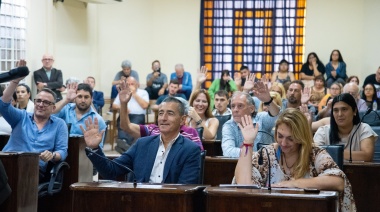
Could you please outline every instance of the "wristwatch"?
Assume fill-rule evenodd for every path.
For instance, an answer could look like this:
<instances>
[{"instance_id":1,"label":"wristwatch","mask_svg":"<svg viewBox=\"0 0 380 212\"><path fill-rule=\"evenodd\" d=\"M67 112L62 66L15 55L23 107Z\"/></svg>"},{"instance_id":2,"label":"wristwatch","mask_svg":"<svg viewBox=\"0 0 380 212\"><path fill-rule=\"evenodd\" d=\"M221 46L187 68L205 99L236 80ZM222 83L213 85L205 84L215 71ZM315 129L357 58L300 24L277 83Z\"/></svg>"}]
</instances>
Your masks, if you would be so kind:
<instances>
[{"instance_id":1,"label":"wristwatch","mask_svg":"<svg viewBox=\"0 0 380 212\"><path fill-rule=\"evenodd\" d=\"M268 106L272 103L273 99L272 97L268 102L264 102L264 105L267 106Z\"/></svg>"}]
</instances>

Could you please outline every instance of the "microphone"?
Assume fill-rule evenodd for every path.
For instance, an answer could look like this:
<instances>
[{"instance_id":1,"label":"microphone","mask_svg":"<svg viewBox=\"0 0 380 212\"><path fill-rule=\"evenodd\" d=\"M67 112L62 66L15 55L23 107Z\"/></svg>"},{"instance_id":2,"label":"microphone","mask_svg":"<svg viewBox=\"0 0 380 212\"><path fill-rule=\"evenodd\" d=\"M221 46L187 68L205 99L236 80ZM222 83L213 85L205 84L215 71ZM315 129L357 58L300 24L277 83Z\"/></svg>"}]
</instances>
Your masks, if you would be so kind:
<instances>
[{"instance_id":1,"label":"microphone","mask_svg":"<svg viewBox=\"0 0 380 212\"><path fill-rule=\"evenodd\" d=\"M86 151L92 154L96 155L101 158L112 162L113 163L125 169L133 174L133 187L135 188L137 187L136 176L133 170L128 167L117 162L101 155L90 149L91 148L86 147Z\"/></svg>"},{"instance_id":2,"label":"microphone","mask_svg":"<svg viewBox=\"0 0 380 212\"><path fill-rule=\"evenodd\" d=\"M369 106L366 112L362 117L360 120L359 124L352 135L350 141L350 147L349 152L350 154L349 163L352 163L352 142L353 138L360 126L365 117L366 116L372 112L373 111Z\"/></svg>"},{"instance_id":3,"label":"microphone","mask_svg":"<svg viewBox=\"0 0 380 212\"><path fill-rule=\"evenodd\" d=\"M258 161L258 162L259 165L263 165L263 159L262 152L264 148L265 150L267 155L268 165L268 190L271 191L271 168L269 155L268 151L266 147L262 147L260 150Z\"/></svg>"},{"instance_id":4,"label":"microphone","mask_svg":"<svg viewBox=\"0 0 380 212\"><path fill-rule=\"evenodd\" d=\"M22 67L18 67L11 70L9 72L3 73L0 74L0 83L8 82L15 79L27 76L29 74L29 70L28 67L24 66Z\"/></svg>"}]
</instances>

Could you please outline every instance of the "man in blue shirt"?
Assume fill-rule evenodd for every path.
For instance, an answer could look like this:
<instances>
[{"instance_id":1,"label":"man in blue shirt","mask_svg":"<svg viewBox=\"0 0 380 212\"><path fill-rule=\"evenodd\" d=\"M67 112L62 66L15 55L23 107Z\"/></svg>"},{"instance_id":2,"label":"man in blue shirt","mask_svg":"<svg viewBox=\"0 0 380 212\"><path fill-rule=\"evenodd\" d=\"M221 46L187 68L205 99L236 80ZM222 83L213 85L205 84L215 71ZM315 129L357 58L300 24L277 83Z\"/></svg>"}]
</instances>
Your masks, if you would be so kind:
<instances>
[{"instance_id":1,"label":"man in blue shirt","mask_svg":"<svg viewBox=\"0 0 380 212\"><path fill-rule=\"evenodd\" d=\"M67 156L68 140L68 132L67 127L64 121L51 115L55 108L56 96L54 92L47 88L43 88L37 95L34 101L35 103L34 113L28 113L24 110L17 109L10 104L15 89L19 82L25 77L11 81L0 100L0 112L4 118L12 127L12 133L8 142L2 151L7 152L33 152L40 153L40 162L39 162L41 177L43 177L48 161L56 162L65 160Z\"/></svg>"},{"instance_id":2,"label":"man in blue shirt","mask_svg":"<svg viewBox=\"0 0 380 212\"><path fill-rule=\"evenodd\" d=\"M92 99L92 89L89 84L82 83L80 84L72 84L68 85L67 90L66 99L59 102L54 112L56 116L63 119L67 123L71 123L71 128L70 133L69 131L70 136L84 136L79 126L80 124L84 125L88 117L91 117L93 120L96 116L97 120L98 118L100 130L106 130L106 125L102 117L91 107ZM103 146L103 142L99 145ZM74 103L70 102L74 101Z\"/></svg>"},{"instance_id":3,"label":"man in blue shirt","mask_svg":"<svg viewBox=\"0 0 380 212\"><path fill-rule=\"evenodd\" d=\"M172 79L169 84L168 90L168 94L160 96L157 100L156 103L156 105L153 105L152 108L153 111L158 111L159 106L163 101L165 99L170 96L175 97L180 97L186 100L186 96L184 94L180 93L178 93L179 87L179 83L177 79Z\"/></svg>"},{"instance_id":4,"label":"man in blue shirt","mask_svg":"<svg viewBox=\"0 0 380 212\"><path fill-rule=\"evenodd\" d=\"M93 93L92 98L92 102L97 112L99 113L104 105L104 96L103 92L99 91L97 91L93 88L95 88L95 78L91 76L90 76L86 78L87 84L89 84L91 88Z\"/></svg>"},{"instance_id":5,"label":"man in blue shirt","mask_svg":"<svg viewBox=\"0 0 380 212\"><path fill-rule=\"evenodd\" d=\"M175 72L171 74L170 79L177 79L179 83L179 88L178 92L179 94L183 94L186 96L186 100L189 100L192 90L192 78L190 73L184 71L184 68L182 64L179 64L175 65Z\"/></svg>"}]
</instances>

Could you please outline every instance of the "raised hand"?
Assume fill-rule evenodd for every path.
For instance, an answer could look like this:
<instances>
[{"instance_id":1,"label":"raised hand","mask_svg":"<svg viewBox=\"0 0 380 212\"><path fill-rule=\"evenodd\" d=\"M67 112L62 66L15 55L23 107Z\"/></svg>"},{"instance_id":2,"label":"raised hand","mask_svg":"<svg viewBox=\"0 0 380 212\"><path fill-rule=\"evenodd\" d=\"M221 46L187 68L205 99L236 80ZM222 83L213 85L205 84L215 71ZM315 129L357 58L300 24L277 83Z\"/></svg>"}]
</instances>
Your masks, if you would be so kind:
<instances>
[{"instance_id":1,"label":"raised hand","mask_svg":"<svg viewBox=\"0 0 380 212\"><path fill-rule=\"evenodd\" d=\"M309 87L305 87L302 92L301 100L301 104L308 104L309 101L312 96L311 93L311 88Z\"/></svg>"},{"instance_id":2,"label":"raised hand","mask_svg":"<svg viewBox=\"0 0 380 212\"><path fill-rule=\"evenodd\" d=\"M243 116L245 117L241 117L241 123L238 123L238 125L242 133L244 139L244 143L249 144L253 144L258 132L259 126L258 122L254 125L253 126L252 118L251 116L245 115Z\"/></svg>"},{"instance_id":3,"label":"raised hand","mask_svg":"<svg viewBox=\"0 0 380 212\"><path fill-rule=\"evenodd\" d=\"M236 84L237 85L241 85L242 82L241 75L239 72L235 72L234 75L234 80Z\"/></svg>"},{"instance_id":4,"label":"raised hand","mask_svg":"<svg viewBox=\"0 0 380 212\"><path fill-rule=\"evenodd\" d=\"M16 62L16 67L21 67L26 66L27 63L26 62L24 59L20 59L20 60Z\"/></svg>"},{"instance_id":5,"label":"raised hand","mask_svg":"<svg viewBox=\"0 0 380 212\"><path fill-rule=\"evenodd\" d=\"M250 73L246 80L245 84L244 85L243 91L248 92L249 92L253 89L255 82L254 83L255 79L255 75L254 73Z\"/></svg>"},{"instance_id":6,"label":"raised hand","mask_svg":"<svg viewBox=\"0 0 380 212\"><path fill-rule=\"evenodd\" d=\"M270 93L266 84L260 81L261 82L254 83L254 87L253 88L254 94L260 101L265 102L269 102L271 98Z\"/></svg>"},{"instance_id":7,"label":"raised hand","mask_svg":"<svg viewBox=\"0 0 380 212\"><path fill-rule=\"evenodd\" d=\"M200 84L201 83L205 82L207 78L207 74L208 70L206 66L202 66L198 71L197 76L197 80Z\"/></svg>"},{"instance_id":8,"label":"raised hand","mask_svg":"<svg viewBox=\"0 0 380 212\"><path fill-rule=\"evenodd\" d=\"M311 125L313 120L312 116L313 118L313 114L310 112L309 111L307 104L301 104L303 105L299 106L300 111L305 115L308 122L311 127Z\"/></svg>"},{"instance_id":9,"label":"raised hand","mask_svg":"<svg viewBox=\"0 0 380 212\"><path fill-rule=\"evenodd\" d=\"M74 100L77 96L77 90L78 84L76 83L71 83L67 85L67 90L66 99L70 102Z\"/></svg>"},{"instance_id":10,"label":"raised hand","mask_svg":"<svg viewBox=\"0 0 380 212\"><path fill-rule=\"evenodd\" d=\"M266 76L266 74L264 74L261 79L260 81L264 83L266 86L268 84L269 80Z\"/></svg>"},{"instance_id":11,"label":"raised hand","mask_svg":"<svg viewBox=\"0 0 380 212\"><path fill-rule=\"evenodd\" d=\"M99 147L99 145L102 141L104 130L100 131L99 132L99 128L98 119L96 118L95 117L94 122L90 116L85 122L86 128L83 127L83 125L80 125L80 128L84 136L84 139L87 146L93 149Z\"/></svg>"},{"instance_id":12,"label":"raised hand","mask_svg":"<svg viewBox=\"0 0 380 212\"><path fill-rule=\"evenodd\" d=\"M123 81L119 84L118 88L120 103L123 104L128 104L128 102L129 102L131 98L133 93L132 92L128 85L127 85L125 81Z\"/></svg>"}]
</instances>

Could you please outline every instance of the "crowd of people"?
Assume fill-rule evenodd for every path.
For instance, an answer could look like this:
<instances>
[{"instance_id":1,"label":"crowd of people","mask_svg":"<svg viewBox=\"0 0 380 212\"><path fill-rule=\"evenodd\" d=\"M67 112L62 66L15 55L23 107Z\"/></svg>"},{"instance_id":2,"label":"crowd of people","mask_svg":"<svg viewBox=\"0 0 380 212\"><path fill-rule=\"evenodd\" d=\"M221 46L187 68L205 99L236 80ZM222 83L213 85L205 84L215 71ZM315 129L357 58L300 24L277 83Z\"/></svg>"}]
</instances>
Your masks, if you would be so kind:
<instances>
[{"instance_id":1,"label":"crowd of people","mask_svg":"<svg viewBox=\"0 0 380 212\"><path fill-rule=\"evenodd\" d=\"M111 86L111 109L119 111L118 126L118 145L122 155L114 160L133 170L138 182L195 184L199 182L199 164L203 140L215 140L220 129L223 156L238 158L238 162L233 183L266 185L270 183L278 187L296 187L300 188L313 187L320 189L335 190L342 192L340 202L342 211L347 211L355 208L350 182L328 153L317 146L323 145L340 144L344 146L344 158L361 161L372 161L375 143L378 136L367 123L361 123L360 114L371 109L376 110L380 91L380 66L375 74L368 75L361 87L357 76L348 76L347 66L339 50L332 50L328 64L324 65L315 52L310 53L300 72L298 81L293 72L289 70L289 61L282 59L271 77L256 78L254 73L244 64L239 71L221 70L220 78L215 78L207 90L202 88L209 74L207 67L202 66L194 77L186 71L183 64L176 64L169 80L167 76L161 69L160 61L156 60L151 63L152 72L146 76L146 81L142 82L137 71L132 70L132 63L126 59L121 65L122 70L117 72ZM0 100L0 133L10 135L10 140L2 151L27 151L40 153L40 179L44 178L47 162L64 161L67 155L67 136L84 136L87 145L86 154L102 176L112 179L125 174L128 170L96 155L104 156L103 147L106 124L101 114L104 103L104 92L94 90L96 78L90 76L80 83L67 83L63 86L62 71L53 67L54 57L47 54L42 57L43 67L32 74L38 93L33 101L30 86L19 83L22 78L11 81ZM258 151L262 145L268 145L269 157L264 156L264 165L258 165ZM145 116L149 108L156 113L156 123L145 123ZM267 162L271 164L271 182L268 182ZM18 66L26 66L26 62L21 60ZM140 83L146 83L146 89L140 88ZM223 116L228 116L227 121L220 121ZM61 92L66 90L66 97L62 97ZM352 153L348 150L351 143Z\"/></svg>"}]
</instances>

